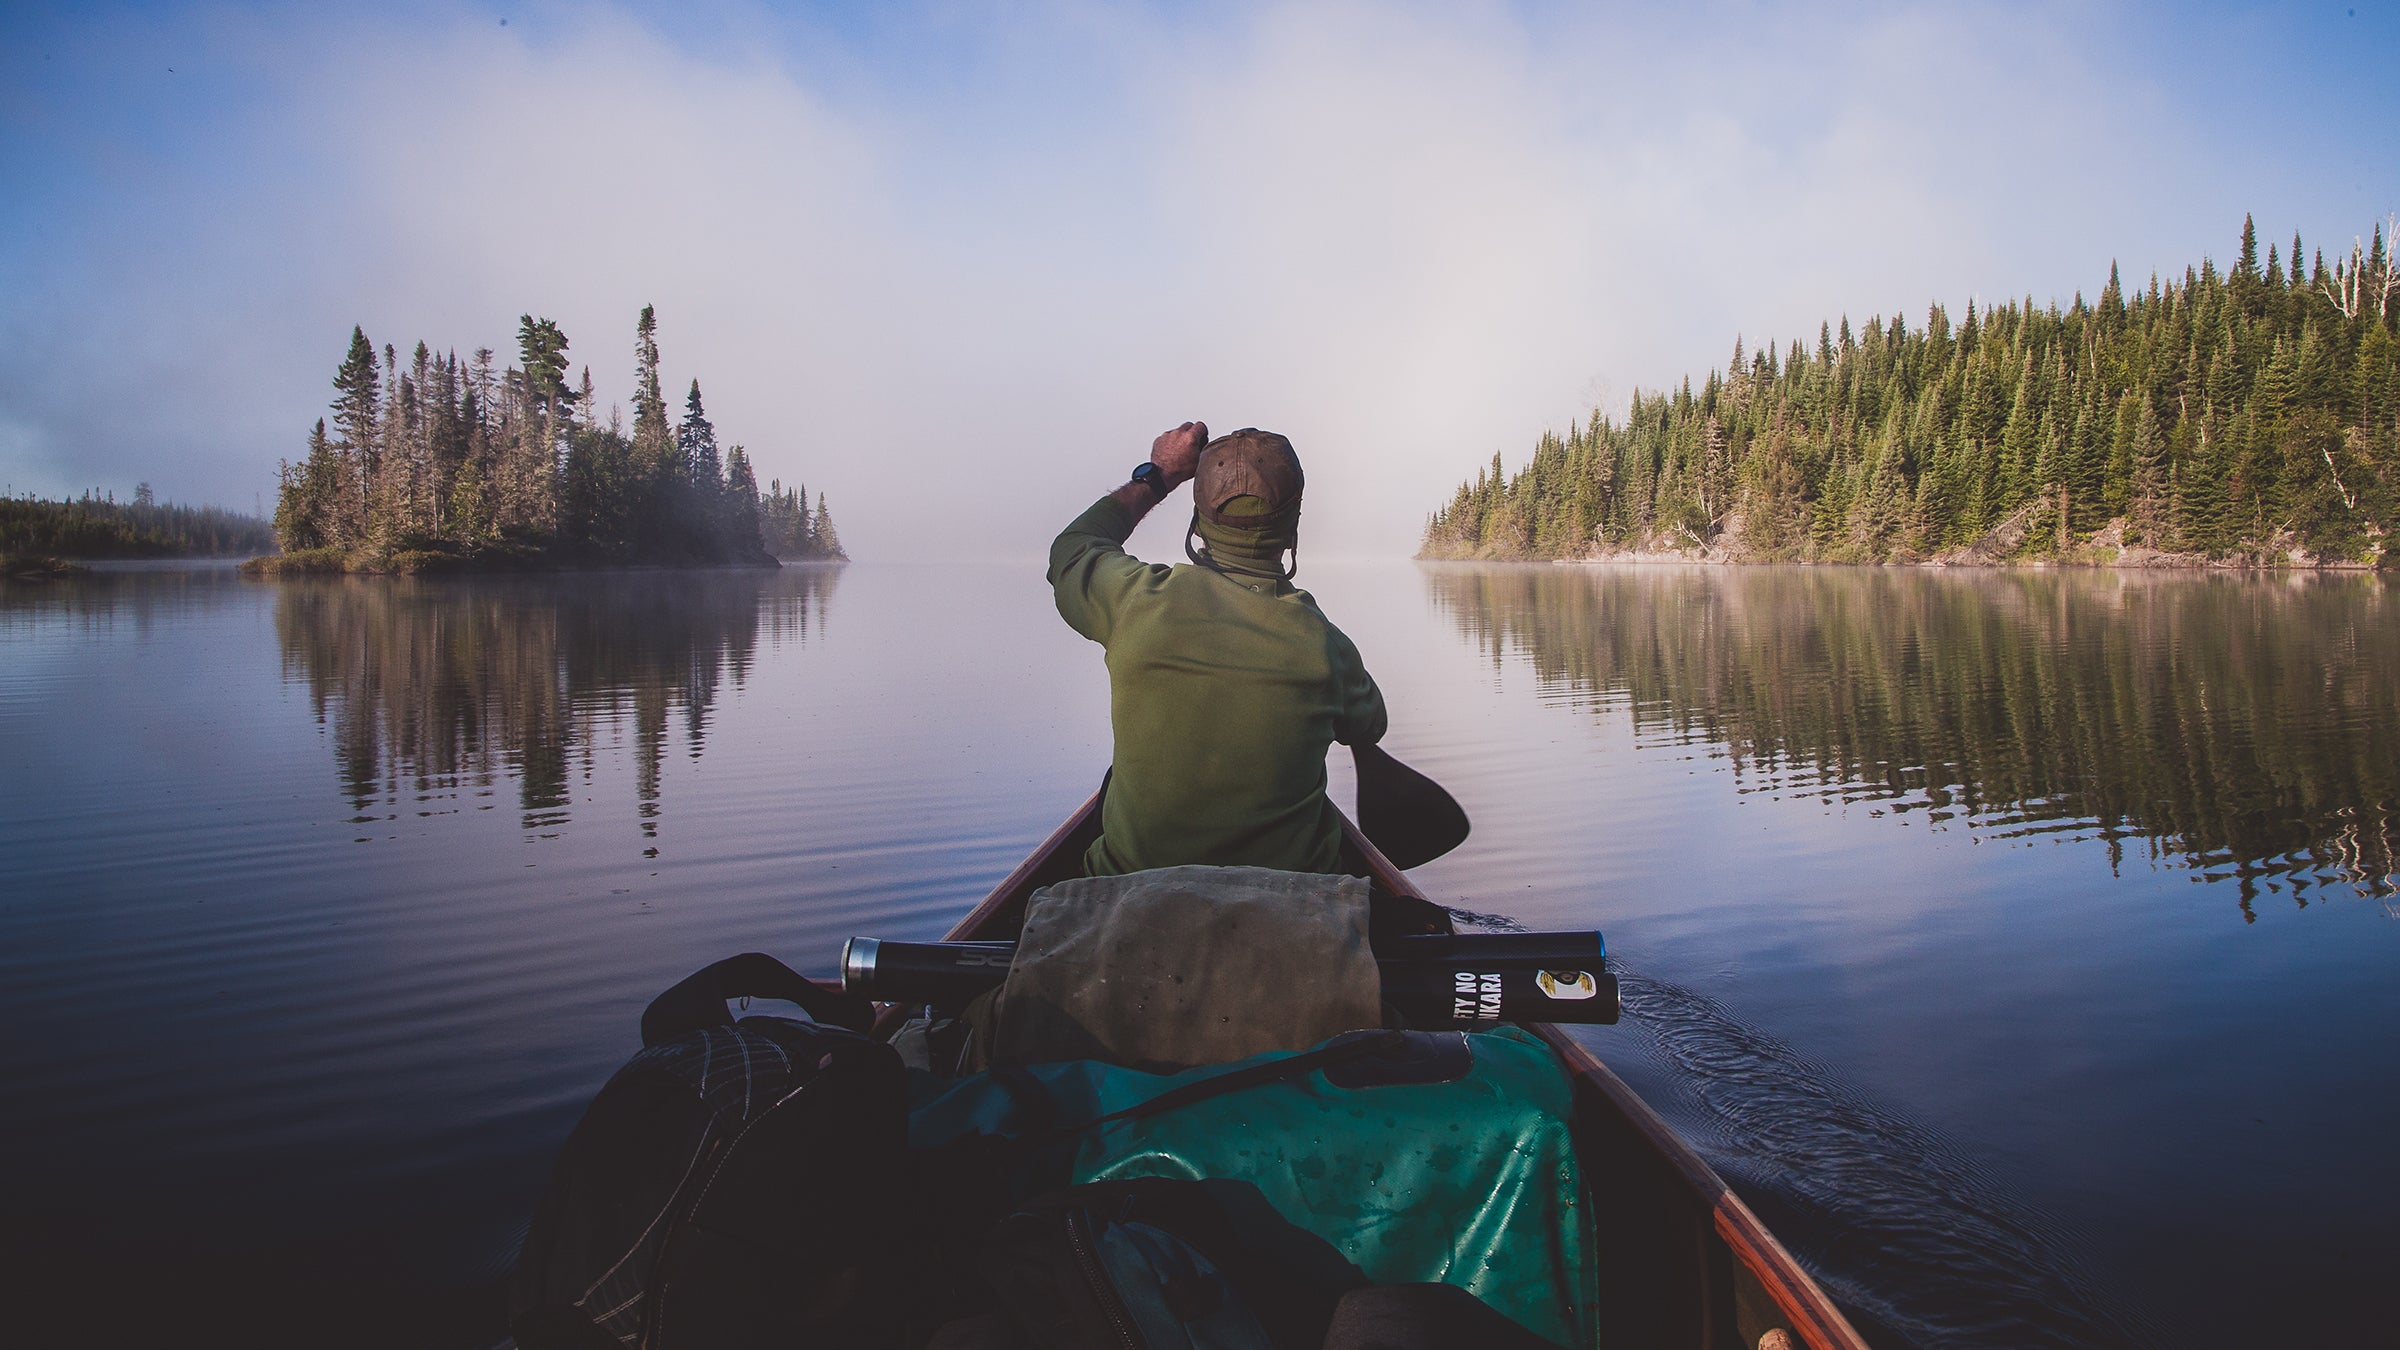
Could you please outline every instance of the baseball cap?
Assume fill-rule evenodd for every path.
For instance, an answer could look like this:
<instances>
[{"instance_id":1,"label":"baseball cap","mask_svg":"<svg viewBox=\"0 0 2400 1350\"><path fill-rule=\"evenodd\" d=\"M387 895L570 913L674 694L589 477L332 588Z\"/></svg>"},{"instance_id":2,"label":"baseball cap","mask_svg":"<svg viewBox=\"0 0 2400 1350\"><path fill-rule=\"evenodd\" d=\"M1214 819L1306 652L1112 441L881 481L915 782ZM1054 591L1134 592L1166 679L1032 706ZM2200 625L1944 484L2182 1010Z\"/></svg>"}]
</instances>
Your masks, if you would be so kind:
<instances>
[{"instance_id":1,"label":"baseball cap","mask_svg":"<svg viewBox=\"0 0 2400 1350\"><path fill-rule=\"evenodd\" d=\"M1297 512L1304 485L1303 471L1290 441L1282 435L1246 427L1211 441L1199 453L1193 486L1196 511L1204 518L1218 525L1250 527ZM1246 508L1229 512L1225 509L1245 497L1256 499L1256 505L1241 503Z\"/></svg>"}]
</instances>

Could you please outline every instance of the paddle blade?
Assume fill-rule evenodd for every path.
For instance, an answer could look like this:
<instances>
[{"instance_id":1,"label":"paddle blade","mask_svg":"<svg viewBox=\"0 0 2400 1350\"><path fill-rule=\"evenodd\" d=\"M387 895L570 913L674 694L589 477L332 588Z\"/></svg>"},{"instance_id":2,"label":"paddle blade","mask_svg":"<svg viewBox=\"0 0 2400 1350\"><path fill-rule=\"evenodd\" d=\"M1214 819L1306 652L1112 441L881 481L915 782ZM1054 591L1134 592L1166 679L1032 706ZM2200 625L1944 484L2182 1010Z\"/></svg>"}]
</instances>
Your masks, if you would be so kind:
<instances>
[{"instance_id":1,"label":"paddle blade","mask_svg":"<svg viewBox=\"0 0 2400 1350\"><path fill-rule=\"evenodd\" d=\"M1352 746L1357 775L1358 829L1401 870L1421 865L1452 850L1466 838L1471 826L1463 809L1441 786L1374 745Z\"/></svg>"}]
</instances>

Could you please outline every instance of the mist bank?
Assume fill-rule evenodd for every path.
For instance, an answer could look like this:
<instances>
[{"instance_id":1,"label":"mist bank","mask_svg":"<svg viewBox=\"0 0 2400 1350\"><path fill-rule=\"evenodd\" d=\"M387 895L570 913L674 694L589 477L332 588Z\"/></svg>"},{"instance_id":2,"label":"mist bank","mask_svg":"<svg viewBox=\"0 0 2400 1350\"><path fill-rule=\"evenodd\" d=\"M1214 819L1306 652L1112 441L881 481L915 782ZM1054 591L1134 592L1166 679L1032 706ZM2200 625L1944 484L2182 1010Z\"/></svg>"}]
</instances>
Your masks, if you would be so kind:
<instances>
[{"instance_id":1,"label":"mist bank","mask_svg":"<svg viewBox=\"0 0 2400 1350\"><path fill-rule=\"evenodd\" d=\"M1800 340L1747 352L1738 337L1729 367L1666 394L1637 394L1622 424L1595 412L1584 426L1542 436L1530 461L1512 477L1493 461L1427 521L1420 558L1505 560L1647 558L1740 562L2094 563L2115 565L2384 566L2400 495L2400 281L2382 224L2329 266L2321 249L2305 266L2303 240L2260 248L2246 219L2236 266L2221 274L2210 260L2128 295L2113 263L2098 302L2036 308L2031 298L1968 312L1956 328L1939 303L1913 331L1900 317L1822 324L1813 350Z\"/></svg>"}]
</instances>

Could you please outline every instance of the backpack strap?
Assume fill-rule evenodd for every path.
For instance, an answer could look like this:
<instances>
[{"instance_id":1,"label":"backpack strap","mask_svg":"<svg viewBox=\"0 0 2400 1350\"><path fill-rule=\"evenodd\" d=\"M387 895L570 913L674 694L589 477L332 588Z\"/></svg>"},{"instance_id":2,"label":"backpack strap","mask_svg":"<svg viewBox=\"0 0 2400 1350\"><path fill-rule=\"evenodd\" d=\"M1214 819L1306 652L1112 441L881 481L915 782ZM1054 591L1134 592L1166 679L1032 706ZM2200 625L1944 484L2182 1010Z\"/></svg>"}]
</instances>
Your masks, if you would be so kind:
<instances>
[{"instance_id":1,"label":"backpack strap","mask_svg":"<svg viewBox=\"0 0 2400 1350\"><path fill-rule=\"evenodd\" d=\"M1367 1029L1342 1034L1310 1050L1277 1059L1256 1062L1168 1090L1129 1107L1084 1122L1057 1126L1026 1137L1028 1142L1045 1142L1077 1135L1110 1123L1162 1114L1238 1090L1377 1055L1403 1056L1409 1053L1411 1033L1399 1030Z\"/></svg>"},{"instance_id":2,"label":"backpack strap","mask_svg":"<svg viewBox=\"0 0 2400 1350\"><path fill-rule=\"evenodd\" d=\"M732 998L761 997L785 1000L800 1006L812 1020L864 1033L872 1023L872 1007L866 999L810 981L770 955L752 952L720 960L694 973L655 998L642 1015L641 1031L644 1047L656 1046L701 1028L732 1025L736 1020L725 1004Z\"/></svg>"}]
</instances>

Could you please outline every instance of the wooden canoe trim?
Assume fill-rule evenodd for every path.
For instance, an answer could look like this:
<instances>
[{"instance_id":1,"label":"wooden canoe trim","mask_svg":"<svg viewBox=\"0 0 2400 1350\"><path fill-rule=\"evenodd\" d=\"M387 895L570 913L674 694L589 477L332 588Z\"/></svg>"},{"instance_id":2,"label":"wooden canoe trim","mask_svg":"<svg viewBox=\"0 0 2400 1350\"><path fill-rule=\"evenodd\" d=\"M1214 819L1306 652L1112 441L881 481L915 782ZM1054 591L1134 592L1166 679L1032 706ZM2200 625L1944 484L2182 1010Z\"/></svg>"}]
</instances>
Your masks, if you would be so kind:
<instances>
[{"instance_id":1,"label":"wooden canoe trim","mask_svg":"<svg viewBox=\"0 0 2400 1350\"><path fill-rule=\"evenodd\" d=\"M1652 1108L1588 1048L1557 1024L1524 1024L1567 1062L1571 1073L1601 1093L1661 1159L1683 1178L1695 1197L1710 1209L1714 1231L1793 1323L1790 1328L1810 1350L1867 1350L1866 1343L1787 1249L1718 1174Z\"/></svg>"},{"instance_id":2,"label":"wooden canoe trim","mask_svg":"<svg viewBox=\"0 0 2400 1350\"><path fill-rule=\"evenodd\" d=\"M1811 1350L1868 1350L1865 1342L1793 1256L1722 1179L1637 1093L1561 1025L1542 1023L1521 1024L1548 1044L1567 1066L1571 1075L1599 1092L1654 1153L1681 1177L1699 1203L1710 1208L1714 1229L1733 1254L1792 1321L1791 1328ZM1423 899L1427 897L1345 818L1345 842L1365 860L1376 882L1395 893Z\"/></svg>"},{"instance_id":3,"label":"wooden canoe trim","mask_svg":"<svg viewBox=\"0 0 2400 1350\"><path fill-rule=\"evenodd\" d=\"M1596 1094L1688 1191L1696 1213L1705 1213L1718 1240L1788 1319L1790 1329L1811 1350L1870 1350L1818 1284L1730 1187L1664 1120L1594 1053L1556 1024L1521 1024L1557 1052L1581 1094ZM1059 872L1062 851L1095 833L1102 795L1096 791L950 931L947 940L958 941L1013 931L1019 910L1048 873ZM1373 881L1393 893L1425 900L1423 893L1344 817L1345 849L1362 862ZM1727 1329L1702 1331L1705 1343L1714 1344ZM1705 1251L1694 1255L1705 1265Z\"/></svg>"},{"instance_id":4,"label":"wooden canoe trim","mask_svg":"<svg viewBox=\"0 0 2400 1350\"><path fill-rule=\"evenodd\" d=\"M1791 1321L1791 1328L1811 1350L1868 1350L1866 1343L1831 1300L1742 1199L1728 1188L1721 1193L1714 1205L1715 1230Z\"/></svg>"}]
</instances>

